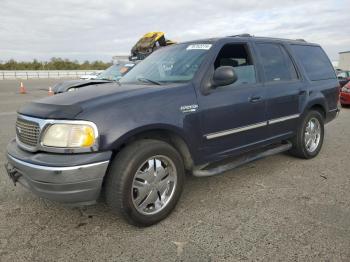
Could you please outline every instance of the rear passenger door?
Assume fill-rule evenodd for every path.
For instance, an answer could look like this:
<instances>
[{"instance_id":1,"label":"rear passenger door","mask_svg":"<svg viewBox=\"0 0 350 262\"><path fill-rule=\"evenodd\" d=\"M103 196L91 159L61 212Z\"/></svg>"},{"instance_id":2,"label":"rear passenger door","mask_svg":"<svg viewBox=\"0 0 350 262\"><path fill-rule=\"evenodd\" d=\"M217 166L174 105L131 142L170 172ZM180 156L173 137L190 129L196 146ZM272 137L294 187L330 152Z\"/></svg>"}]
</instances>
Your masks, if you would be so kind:
<instances>
[{"instance_id":1,"label":"rear passenger door","mask_svg":"<svg viewBox=\"0 0 350 262\"><path fill-rule=\"evenodd\" d=\"M263 77L265 93L267 117L268 123L268 134L271 139L278 139L289 136L294 132L297 121L300 115L300 107L301 99L305 99L306 95L305 85L301 80L299 75L296 69L295 64L289 53L285 45L278 43L258 42L254 45L259 55L260 64L263 72Z\"/></svg>"}]
</instances>

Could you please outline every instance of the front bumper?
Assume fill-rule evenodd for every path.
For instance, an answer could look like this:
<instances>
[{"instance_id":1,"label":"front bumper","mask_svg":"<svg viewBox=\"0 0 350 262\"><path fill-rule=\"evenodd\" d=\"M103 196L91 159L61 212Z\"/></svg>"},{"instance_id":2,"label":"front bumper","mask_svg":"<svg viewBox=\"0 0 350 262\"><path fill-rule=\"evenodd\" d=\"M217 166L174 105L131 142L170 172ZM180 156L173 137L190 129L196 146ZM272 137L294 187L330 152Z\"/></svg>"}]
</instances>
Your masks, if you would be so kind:
<instances>
[{"instance_id":1,"label":"front bumper","mask_svg":"<svg viewBox=\"0 0 350 262\"><path fill-rule=\"evenodd\" d=\"M7 146L7 154L8 162L6 165L7 172L15 184L17 182L39 196L47 199L71 205L85 205L95 203L100 194L102 183L108 167L112 152L104 152L84 154L78 154L70 155L46 153L30 153L19 148L14 140Z\"/></svg>"}]
</instances>

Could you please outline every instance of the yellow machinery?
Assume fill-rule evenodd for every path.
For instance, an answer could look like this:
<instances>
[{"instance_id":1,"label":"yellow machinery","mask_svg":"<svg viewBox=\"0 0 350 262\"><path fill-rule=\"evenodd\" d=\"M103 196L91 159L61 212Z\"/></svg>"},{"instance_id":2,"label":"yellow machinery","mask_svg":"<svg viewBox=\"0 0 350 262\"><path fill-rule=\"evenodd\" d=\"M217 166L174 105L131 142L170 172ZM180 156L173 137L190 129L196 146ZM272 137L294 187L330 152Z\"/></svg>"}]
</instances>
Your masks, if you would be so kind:
<instances>
[{"instance_id":1,"label":"yellow machinery","mask_svg":"<svg viewBox=\"0 0 350 262\"><path fill-rule=\"evenodd\" d=\"M130 60L141 60L148 56L150 54L157 49L164 46L170 45L175 43L174 41L168 40L165 37L164 32L149 32L139 39L137 43L132 47L131 52Z\"/></svg>"}]
</instances>

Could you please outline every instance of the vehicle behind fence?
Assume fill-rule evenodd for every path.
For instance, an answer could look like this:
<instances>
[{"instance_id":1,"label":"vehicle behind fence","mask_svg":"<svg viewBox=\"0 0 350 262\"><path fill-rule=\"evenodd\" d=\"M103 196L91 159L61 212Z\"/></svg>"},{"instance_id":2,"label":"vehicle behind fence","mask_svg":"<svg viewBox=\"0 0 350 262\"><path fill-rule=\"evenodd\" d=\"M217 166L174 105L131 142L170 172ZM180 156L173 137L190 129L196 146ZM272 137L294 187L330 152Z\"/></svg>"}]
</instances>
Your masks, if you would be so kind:
<instances>
[{"instance_id":1,"label":"vehicle behind fence","mask_svg":"<svg viewBox=\"0 0 350 262\"><path fill-rule=\"evenodd\" d=\"M24 70L0 70L0 80L22 79L45 79L52 78L50 79L69 78L80 78L80 76L90 74L94 72L100 72L103 70L35 70L37 71L33 70L28 71Z\"/></svg>"}]
</instances>

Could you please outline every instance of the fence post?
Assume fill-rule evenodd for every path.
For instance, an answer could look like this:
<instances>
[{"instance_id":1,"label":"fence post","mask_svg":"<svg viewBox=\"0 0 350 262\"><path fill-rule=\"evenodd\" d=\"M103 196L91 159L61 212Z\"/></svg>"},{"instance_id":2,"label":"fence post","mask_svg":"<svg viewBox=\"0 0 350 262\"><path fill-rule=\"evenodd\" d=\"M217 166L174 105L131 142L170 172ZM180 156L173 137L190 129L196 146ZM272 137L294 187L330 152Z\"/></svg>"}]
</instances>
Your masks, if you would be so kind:
<instances>
[{"instance_id":1,"label":"fence post","mask_svg":"<svg viewBox=\"0 0 350 262\"><path fill-rule=\"evenodd\" d=\"M6 73L2 72L3 78L4 81L5 79L5 74Z\"/></svg>"},{"instance_id":2,"label":"fence post","mask_svg":"<svg viewBox=\"0 0 350 262\"><path fill-rule=\"evenodd\" d=\"M26 77L28 81L28 72L26 72Z\"/></svg>"}]
</instances>

